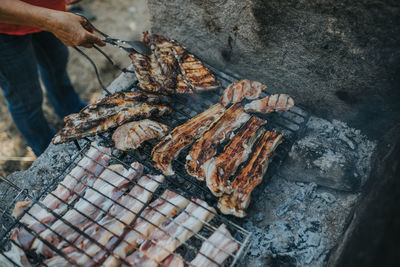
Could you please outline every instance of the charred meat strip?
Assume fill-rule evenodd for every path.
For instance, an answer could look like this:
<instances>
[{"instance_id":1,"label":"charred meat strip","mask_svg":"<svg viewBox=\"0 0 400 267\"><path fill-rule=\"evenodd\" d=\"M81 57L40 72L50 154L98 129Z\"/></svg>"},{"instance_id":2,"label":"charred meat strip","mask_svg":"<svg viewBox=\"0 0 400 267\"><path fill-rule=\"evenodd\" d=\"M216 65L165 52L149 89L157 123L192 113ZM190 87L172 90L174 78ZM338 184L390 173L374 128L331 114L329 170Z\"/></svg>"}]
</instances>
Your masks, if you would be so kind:
<instances>
[{"instance_id":1,"label":"charred meat strip","mask_svg":"<svg viewBox=\"0 0 400 267\"><path fill-rule=\"evenodd\" d=\"M149 45L152 50L152 54L148 56L144 56L134 52L130 55L135 69L135 73L141 87L145 91L164 94L185 93L193 94L193 91L190 85L185 81L180 71L177 59L173 56L173 44L162 36L161 35L149 34L145 32L143 41Z\"/></svg>"},{"instance_id":2,"label":"charred meat strip","mask_svg":"<svg viewBox=\"0 0 400 267\"><path fill-rule=\"evenodd\" d=\"M154 53L148 56L142 55L134 51L130 56L131 59L134 66L134 71L139 83L142 90L148 92L160 94L171 94L175 93L175 85L172 86L166 81L168 76L164 75L160 65Z\"/></svg>"},{"instance_id":3,"label":"charred meat strip","mask_svg":"<svg viewBox=\"0 0 400 267\"><path fill-rule=\"evenodd\" d=\"M260 126L266 123L266 121L262 119L252 116L241 128L236 134L229 144L226 145L223 152L216 157L210 159L204 163L203 167L205 174L206 182L208 187L215 196L220 196L224 193L228 194L232 192L232 187L230 186L229 177L235 173L240 164L246 161L251 151L254 144L257 140L266 130L262 129L259 130Z\"/></svg>"},{"instance_id":4,"label":"charred meat strip","mask_svg":"<svg viewBox=\"0 0 400 267\"><path fill-rule=\"evenodd\" d=\"M231 255L239 248L239 245L230 233L225 224L223 224L205 241L204 241L200 249L200 252L190 264L194 266L205 267L215 267L219 266Z\"/></svg>"},{"instance_id":5,"label":"charred meat strip","mask_svg":"<svg viewBox=\"0 0 400 267\"><path fill-rule=\"evenodd\" d=\"M144 141L156 138L159 139L165 135L169 130L168 126L161 123L146 119L144 120L131 122L118 127L115 131L112 136L116 148L123 151L127 151L131 149L137 149Z\"/></svg>"},{"instance_id":6,"label":"charred meat strip","mask_svg":"<svg viewBox=\"0 0 400 267\"><path fill-rule=\"evenodd\" d=\"M223 214L228 214L240 217L247 216L244 210L248 207L252 190L262 181L263 177L267 170L271 156L271 155L280 143L282 138L282 134L275 132L271 132L267 131L257 144L256 149L252 154L248 163L242 167L232 183L233 191L231 195L225 194L219 200L218 207Z\"/></svg>"},{"instance_id":7,"label":"charred meat strip","mask_svg":"<svg viewBox=\"0 0 400 267\"><path fill-rule=\"evenodd\" d=\"M191 54L187 52L185 48L176 41L172 39L173 47L173 53L179 64L180 70L183 76L184 81L190 85L196 92L201 92L213 90L217 89L222 86L219 81L215 77L208 68L205 67L202 62L197 59Z\"/></svg>"},{"instance_id":8,"label":"charred meat strip","mask_svg":"<svg viewBox=\"0 0 400 267\"><path fill-rule=\"evenodd\" d=\"M219 120L212 125L209 130L205 132L201 138L194 143L187 157L187 161L185 166L188 173L192 176L200 180L205 180L205 174L203 168L202 169L203 164L215 155L217 151L217 146L226 140L230 139L232 133L249 119L250 115L245 112L240 104L238 103L226 110Z\"/></svg>"},{"instance_id":9,"label":"charred meat strip","mask_svg":"<svg viewBox=\"0 0 400 267\"><path fill-rule=\"evenodd\" d=\"M120 237L136 217L141 210L151 198L153 193L164 180L164 175L152 176L148 175L140 178L138 182L127 195L123 196L114 203L105 217L85 230L85 233L97 241L97 244L82 236L74 243L85 253L82 253L71 246L70 250L65 249L64 252L76 259L76 264L85 265L92 260L98 263L102 261L108 252L102 249L98 244L99 244L107 248L107 250L112 250L115 243L119 241ZM81 254L81 256L77 258L77 254Z\"/></svg>"},{"instance_id":10,"label":"charred meat strip","mask_svg":"<svg viewBox=\"0 0 400 267\"><path fill-rule=\"evenodd\" d=\"M236 103L240 102L244 99L250 100L260 98L262 91L265 91L267 87L261 83L254 81L252 81L245 79L232 83L225 89L221 97L221 102L225 107L232 103Z\"/></svg>"},{"instance_id":11,"label":"charred meat strip","mask_svg":"<svg viewBox=\"0 0 400 267\"><path fill-rule=\"evenodd\" d=\"M188 93L190 94L194 92L189 85L185 82L183 77L179 70L178 60L174 57L173 52L173 44L161 35L151 34L145 31L143 41L149 45L155 58L156 59L161 70L162 78L162 85L170 90L170 91L178 93Z\"/></svg>"},{"instance_id":12,"label":"charred meat strip","mask_svg":"<svg viewBox=\"0 0 400 267\"><path fill-rule=\"evenodd\" d=\"M268 96L264 98L259 100L255 100L250 103L245 105L245 108L246 112L250 112L266 114L276 111L283 111L290 110L294 105L294 100L289 95L285 94L273 94L275 95Z\"/></svg>"},{"instance_id":13,"label":"charred meat strip","mask_svg":"<svg viewBox=\"0 0 400 267\"><path fill-rule=\"evenodd\" d=\"M143 40L152 50L152 54L148 56L144 56L134 52L130 55L135 69L135 73L141 87L145 91L166 94L176 93L181 94L192 94L193 90L198 92L211 90L219 88L220 84L212 73L198 60L191 54L187 52L185 48L177 42L173 40L169 40L160 35L146 33L145 32Z\"/></svg>"},{"instance_id":14,"label":"charred meat strip","mask_svg":"<svg viewBox=\"0 0 400 267\"><path fill-rule=\"evenodd\" d=\"M140 246L139 250L130 255L126 260L129 264L140 266L156 266L160 263L172 253L183 243L196 233L203 227L204 223L210 221L214 216L215 210L204 201L199 199L194 199L186 208L184 211L173 220L162 224L160 228L152 232L147 240Z\"/></svg>"},{"instance_id":15,"label":"charred meat strip","mask_svg":"<svg viewBox=\"0 0 400 267\"><path fill-rule=\"evenodd\" d=\"M95 103L88 105L84 108L78 113L71 114L65 117L64 120L65 123L72 126L78 123L92 120L96 120L100 118L105 118L116 114L120 110L124 108L129 108L134 106L140 103L145 103L153 105L156 104L161 104L161 99L159 96L143 93L145 92L119 92L114 94L107 96L96 101Z\"/></svg>"},{"instance_id":16,"label":"charred meat strip","mask_svg":"<svg viewBox=\"0 0 400 267\"><path fill-rule=\"evenodd\" d=\"M132 163L137 168L127 170L121 165L111 165L108 169L104 170L100 176L91 187L87 189L83 197L76 202L73 208L63 215L62 219L57 220L51 227L51 230L47 229L40 234L42 238L50 242L55 246L60 249L69 245L69 242L74 242L80 235L70 224L84 231L88 227L94 222L98 221L102 216L110 207L114 201L120 198L124 192L124 188L128 186L131 182L142 174L143 166L138 163ZM49 248L40 240L36 239L32 246L37 252L46 256L54 256L54 251ZM69 224L65 223L64 221L68 222Z\"/></svg>"},{"instance_id":17,"label":"charred meat strip","mask_svg":"<svg viewBox=\"0 0 400 267\"><path fill-rule=\"evenodd\" d=\"M147 118L154 116L158 117L170 113L172 109L165 105L153 105L145 103L139 103L131 107L119 109L117 113L107 117L101 117L91 120L76 121L71 124L67 124L63 129L58 132L52 140L55 145L73 140L96 135L117 127L129 121Z\"/></svg>"},{"instance_id":18,"label":"charred meat strip","mask_svg":"<svg viewBox=\"0 0 400 267\"><path fill-rule=\"evenodd\" d=\"M55 219L54 213L57 214L61 214L67 209L68 205L74 201L78 196L83 194L88 186L85 185L92 183L95 179L104 169L108 164L110 158L106 153L110 152L109 148L99 147L94 143L82 159L78 162L76 167L69 173L57 187L57 188L40 201L42 205L43 205L54 212L52 213L38 204L33 205L29 210L30 211L21 218L22 223L37 234L41 233L46 227L50 226ZM15 237L15 241L19 243L25 250L29 249L35 237L24 228L21 228L17 235ZM14 208L12 215L16 218L20 216L24 210L30 206L31 202L29 201L22 202L17 202Z\"/></svg>"},{"instance_id":19,"label":"charred meat strip","mask_svg":"<svg viewBox=\"0 0 400 267\"><path fill-rule=\"evenodd\" d=\"M172 166L172 161L177 158L181 150L189 146L203 134L209 127L223 115L225 110L221 104L216 104L210 108L181 125L177 127L159 143L152 149L152 159L155 163L155 167L161 170L166 175L173 175L174 173Z\"/></svg>"},{"instance_id":20,"label":"charred meat strip","mask_svg":"<svg viewBox=\"0 0 400 267\"><path fill-rule=\"evenodd\" d=\"M142 212L140 216L134 224L131 231L129 230L120 244L113 251L114 255L109 256L103 265L106 266L119 266L120 260L118 259L123 259L138 247L153 232L155 228L162 224L165 220L174 216L188 205L189 200L167 189L160 197L154 201Z\"/></svg>"}]
</instances>

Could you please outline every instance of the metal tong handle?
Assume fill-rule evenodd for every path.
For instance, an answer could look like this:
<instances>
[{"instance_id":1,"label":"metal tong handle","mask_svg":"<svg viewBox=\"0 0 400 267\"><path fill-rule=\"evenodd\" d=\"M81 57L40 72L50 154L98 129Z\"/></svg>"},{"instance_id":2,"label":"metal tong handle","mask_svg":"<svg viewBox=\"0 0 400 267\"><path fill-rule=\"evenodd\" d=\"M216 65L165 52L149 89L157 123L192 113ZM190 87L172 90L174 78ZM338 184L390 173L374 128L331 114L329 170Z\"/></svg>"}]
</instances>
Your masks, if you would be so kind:
<instances>
[{"instance_id":1,"label":"metal tong handle","mask_svg":"<svg viewBox=\"0 0 400 267\"><path fill-rule=\"evenodd\" d=\"M135 48L130 48L119 45L119 43L130 45L129 43L123 40L117 39L112 37L96 28L86 17L80 14L77 14L80 16L85 19L85 23L84 27L89 30L97 33L101 35L101 36L105 38L101 40L104 41L104 42L110 44L123 50L129 54L137 50L133 49ZM102 53L103 55L105 54L103 53Z\"/></svg>"},{"instance_id":2,"label":"metal tong handle","mask_svg":"<svg viewBox=\"0 0 400 267\"><path fill-rule=\"evenodd\" d=\"M96 65L93 60L80 49L76 47L73 48L76 50L88 60L94 68L96 76L100 85L102 88L107 94L107 95L111 95L111 92L107 90L102 81L99 74L98 69Z\"/></svg>"}]
</instances>

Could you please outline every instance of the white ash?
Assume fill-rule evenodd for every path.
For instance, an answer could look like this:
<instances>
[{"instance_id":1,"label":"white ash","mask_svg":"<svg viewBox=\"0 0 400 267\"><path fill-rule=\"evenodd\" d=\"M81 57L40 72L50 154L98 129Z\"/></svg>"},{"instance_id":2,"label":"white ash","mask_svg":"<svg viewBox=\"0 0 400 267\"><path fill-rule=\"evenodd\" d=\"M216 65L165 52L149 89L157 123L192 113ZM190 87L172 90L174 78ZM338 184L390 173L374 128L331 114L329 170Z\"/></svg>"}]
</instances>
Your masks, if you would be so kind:
<instances>
[{"instance_id":1,"label":"white ash","mask_svg":"<svg viewBox=\"0 0 400 267\"><path fill-rule=\"evenodd\" d=\"M371 157L376 146L376 142L370 140L358 130L350 127L345 123L337 120L329 121L315 117L311 117L307 123L305 131L294 144L284 165L280 170L280 174L287 179L297 181L314 182L320 185L336 189L350 191L359 191L368 177L371 170Z\"/></svg>"},{"instance_id":2,"label":"white ash","mask_svg":"<svg viewBox=\"0 0 400 267\"><path fill-rule=\"evenodd\" d=\"M242 262L242 266L260 266L275 265L283 262L292 264L296 266L322 266L330 250L336 243L342 232L345 221L357 197L356 193L347 193L319 187L314 183L305 183L288 181L276 175L257 198L265 200L251 203L249 215L242 226L253 233L253 241L247 256Z\"/></svg>"}]
</instances>

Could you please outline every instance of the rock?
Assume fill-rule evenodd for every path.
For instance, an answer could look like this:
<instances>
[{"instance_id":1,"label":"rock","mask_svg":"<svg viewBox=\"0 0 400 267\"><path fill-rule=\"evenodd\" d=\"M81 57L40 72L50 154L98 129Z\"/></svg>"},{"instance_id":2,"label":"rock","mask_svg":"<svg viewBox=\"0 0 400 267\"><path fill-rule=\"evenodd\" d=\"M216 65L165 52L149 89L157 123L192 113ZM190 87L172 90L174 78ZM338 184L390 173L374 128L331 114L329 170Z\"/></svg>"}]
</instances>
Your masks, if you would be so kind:
<instances>
[{"instance_id":1,"label":"rock","mask_svg":"<svg viewBox=\"0 0 400 267\"><path fill-rule=\"evenodd\" d=\"M311 117L307 124L304 132L295 143L292 148L286 161L280 169L280 175L290 180L306 182L313 182L319 185L335 189L350 191L359 190L369 176L371 163L371 156L375 148L376 144L361 134L359 130L348 127L345 123L335 120L331 122L317 117Z\"/></svg>"},{"instance_id":2,"label":"rock","mask_svg":"<svg viewBox=\"0 0 400 267\"><path fill-rule=\"evenodd\" d=\"M179 41L194 53L219 69L236 73L243 77L266 83L271 93L288 93L295 97L296 101L311 107L313 112L324 117L337 118L353 123L353 128L369 127L370 131L379 132L384 130L394 109L399 110L398 100L400 95L398 90L400 57L398 50L400 43L399 2L387 0L377 2L365 1L337 1L249 0L240 1L212 0L149 0L148 4L151 17L151 29L153 33L158 33Z\"/></svg>"}]
</instances>

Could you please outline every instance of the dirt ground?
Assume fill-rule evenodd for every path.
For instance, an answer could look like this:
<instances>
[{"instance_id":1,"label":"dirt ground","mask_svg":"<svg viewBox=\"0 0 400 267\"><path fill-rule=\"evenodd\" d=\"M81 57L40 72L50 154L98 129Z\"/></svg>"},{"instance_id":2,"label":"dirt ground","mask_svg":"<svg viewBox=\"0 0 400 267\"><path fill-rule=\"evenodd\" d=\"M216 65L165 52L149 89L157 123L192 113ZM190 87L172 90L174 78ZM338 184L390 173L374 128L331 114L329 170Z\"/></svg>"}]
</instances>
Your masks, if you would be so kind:
<instances>
[{"instance_id":1,"label":"dirt ground","mask_svg":"<svg viewBox=\"0 0 400 267\"><path fill-rule=\"evenodd\" d=\"M84 0L79 4L84 8L97 17L91 22L102 31L114 37L127 40L137 40L141 38L142 32L149 29L149 16L146 0L115 0L111 1L101 0ZM16 128L7 109L7 104L2 94L0 94L0 176L4 177L15 171L27 169L35 158L33 153L24 141L21 135ZM71 80L76 90L84 101L92 101L98 97L101 92L101 90L96 78L94 70L88 61L79 54L74 49L70 49L70 56L68 66L68 72ZM121 73L110 64L106 60L103 56L93 49L85 49L85 51L95 62L99 70L104 84L108 85ZM122 66L128 66L130 61L126 54L122 51L113 47L105 47L104 50L114 61ZM62 122L55 114L46 98L43 107L46 117L52 126L58 130L62 126Z\"/></svg>"}]
</instances>

